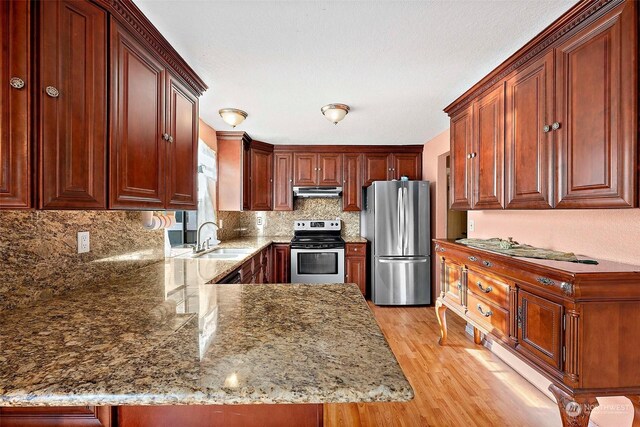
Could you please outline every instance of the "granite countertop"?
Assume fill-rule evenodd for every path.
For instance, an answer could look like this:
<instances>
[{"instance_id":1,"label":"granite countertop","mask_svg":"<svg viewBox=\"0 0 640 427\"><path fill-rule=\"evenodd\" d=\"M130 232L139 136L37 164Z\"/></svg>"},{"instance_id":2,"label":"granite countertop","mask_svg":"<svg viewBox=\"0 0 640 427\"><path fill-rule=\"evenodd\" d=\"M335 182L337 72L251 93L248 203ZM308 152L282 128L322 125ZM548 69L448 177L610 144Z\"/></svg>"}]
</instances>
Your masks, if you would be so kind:
<instances>
[{"instance_id":1,"label":"granite countertop","mask_svg":"<svg viewBox=\"0 0 640 427\"><path fill-rule=\"evenodd\" d=\"M27 308L3 312L0 321L0 406L135 405L368 402L411 400L413 392L357 287L353 285L327 284L213 285L209 283L242 262L174 258L135 270L114 280L99 282ZM275 240L266 237L227 241L226 247L253 247L256 253Z\"/></svg>"}]
</instances>

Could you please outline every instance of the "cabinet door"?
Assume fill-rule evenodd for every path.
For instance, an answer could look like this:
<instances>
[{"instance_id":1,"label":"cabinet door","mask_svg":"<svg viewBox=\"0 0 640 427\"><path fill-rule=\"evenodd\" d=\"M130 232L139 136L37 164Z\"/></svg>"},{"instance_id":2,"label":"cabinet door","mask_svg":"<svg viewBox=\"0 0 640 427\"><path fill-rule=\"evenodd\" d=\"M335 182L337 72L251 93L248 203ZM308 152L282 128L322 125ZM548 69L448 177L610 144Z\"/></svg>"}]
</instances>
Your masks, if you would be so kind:
<instances>
[{"instance_id":1,"label":"cabinet door","mask_svg":"<svg viewBox=\"0 0 640 427\"><path fill-rule=\"evenodd\" d=\"M30 96L30 46L29 42L30 32L30 2L25 0L0 2L0 35L1 47L0 56L0 135L0 209L30 208L32 199L32 178L29 112Z\"/></svg>"},{"instance_id":2,"label":"cabinet door","mask_svg":"<svg viewBox=\"0 0 640 427\"><path fill-rule=\"evenodd\" d=\"M3 427L59 427L63 426L84 427L109 427L113 425L112 420L112 408L107 406L98 407L92 406L78 406L76 407L42 407L16 408L10 407L0 408L0 425Z\"/></svg>"},{"instance_id":3,"label":"cabinet door","mask_svg":"<svg viewBox=\"0 0 640 427\"><path fill-rule=\"evenodd\" d=\"M342 154L318 154L318 185L323 186L342 186L342 168L343 158Z\"/></svg>"},{"instance_id":4,"label":"cabinet door","mask_svg":"<svg viewBox=\"0 0 640 427\"><path fill-rule=\"evenodd\" d=\"M166 142L162 137L165 127L165 70L161 63L151 54L131 35L112 19L111 24L111 109L110 123L111 133L110 160L110 208L152 208L161 209L165 207Z\"/></svg>"},{"instance_id":5,"label":"cabinet door","mask_svg":"<svg viewBox=\"0 0 640 427\"><path fill-rule=\"evenodd\" d=\"M552 195L553 172L551 157L552 132L550 130L550 121L553 110L553 52L550 52L519 70L506 81L506 119L505 163L506 207L517 209L543 209L552 207Z\"/></svg>"},{"instance_id":6,"label":"cabinet door","mask_svg":"<svg viewBox=\"0 0 640 427\"><path fill-rule=\"evenodd\" d=\"M317 162L318 156L314 153L294 153L294 185L301 186L317 185L318 173L318 167Z\"/></svg>"},{"instance_id":7,"label":"cabinet door","mask_svg":"<svg viewBox=\"0 0 640 427\"><path fill-rule=\"evenodd\" d=\"M561 305L519 289L518 294L518 328L519 350L531 358L540 360L558 369L561 367L562 309Z\"/></svg>"},{"instance_id":8,"label":"cabinet door","mask_svg":"<svg viewBox=\"0 0 640 427\"><path fill-rule=\"evenodd\" d=\"M40 203L42 208L106 208L107 102L106 37L107 13L93 3L65 0L41 2L40 75L40 99L41 157L42 167Z\"/></svg>"},{"instance_id":9,"label":"cabinet door","mask_svg":"<svg viewBox=\"0 0 640 427\"><path fill-rule=\"evenodd\" d=\"M251 210L256 211L265 211L272 210L273 167L273 152L256 149L251 149L251 169L250 174L251 188L250 192L251 196Z\"/></svg>"},{"instance_id":10,"label":"cabinet door","mask_svg":"<svg viewBox=\"0 0 640 427\"><path fill-rule=\"evenodd\" d=\"M361 291L363 295L366 295L366 258L357 256L348 256L346 259L346 268L345 283L353 283L357 284Z\"/></svg>"},{"instance_id":11,"label":"cabinet door","mask_svg":"<svg viewBox=\"0 0 640 427\"><path fill-rule=\"evenodd\" d=\"M343 211L360 211L362 206L362 155L358 154L345 154L343 160L343 182L342 205Z\"/></svg>"},{"instance_id":12,"label":"cabinet door","mask_svg":"<svg viewBox=\"0 0 640 427\"><path fill-rule=\"evenodd\" d=\"M407 176L409 180L422 180L422 153L393 153L392 179L399 179L403 176Z\"/></svg>"},{"instance_id":13,"label":"cabinet door","mask_svg":"<svg viewBox=\"0 0 640 427\"><path fill-rule=\"evenodd\" d=\"M391 155L383 153L371 153L369 154L364 154L364 181L363 186L369 186L374 181L385 181L389 179L391 172Z\"/></svg>"},{"instance_id":14,"label":"cabinet door","mask_svg":"<svg viewBox=\"0 0 640 427\"><path fill-rule=\"evenodd\" d=\"M466 294L465 283L465 279L463 275L463 270L461 266L452 262L447 260L443 260L441 284L441 294L449 301L462 306L466 304L465 298Z\"/></svg>"},{"instance_id":15,"label":"cabinet door","mask_svg":"<svg viewBox=\"0 0 640 427\"><path fill-rule=\"evenodd\" d=\"M637 99L637 2L629 1L624 3L569 38L556 48L556 102L557 122L561 127L555 131L558 151L556 208L595 208L634 207L636 199Z\"/></svg>"},{"instance_id":16,"label":"cabinet door","mask_svg":"<svg viewBox=\"0 0 640 427\"><path fill-rule=\"evenodd\" d=\"M275 162L274 163L274 201L273 210L280 211L293 211L293 153L274 153Z\"/></svg>"},{"instance_id":17,"label":"cabinet door","mask_svg":"<svg viewBox=\"0 0 640 427\"><path fill-rule=\"evenodd\" d=\"M290 244L274 244L272 253L273 259L272 283L289 283L290 279Z\"/></svg>"},{"instance_id":18,"label":"cabinet door","mask_svg":"<svg viewBox=\"0 0 640 427\"><path fill-rule=\"evenodd\" d=\"M471 162L473 163L472 172L473 209L500 209L504 207L504 189L503 185L504 165L504 83L500 84L489 92L480 96L474 104L473 117L474 121L474 131L472 157Z\"/></svg>"},{"instance_id":19,"label":"cabinet door","mask_svg":"<svg viewBox=\"0 0 640 427\"><path fill-rule=\"evenodd\" d=\"M249 143L243 142L242 145L242 156L241 158L242 168L241 172L242 176L242 210L245 211L251 210L251 151Z\"/></svg>"},{"instance_id":20,"label":"cabinet door","mask_svg":"<svg viewBox=\"0 0 640 427\"><path fill-rule=\"evenodd\" d=\"M168 123L167 132L169 140L165 142L167 149L167 207L181 210L197 209L197 167L199 114L197 97L193 94L173 76L169 76L167 89L168 99L167 119Z\"/></svg>"},{"instance_id":21,"label":"cabinet door","mask_svg":"<svg viewBox=\"0 0 640 427\"><path fill-rule=\"evenodd\" d=\"M469 157L472 150L473 116L473 108L470 106L465 109L460 111L451 117L450 125L450 207L454 210L466 210L471 209L472 198L472 194L470 186L472 165L471 159Z\"/></svg>"}]
</instances>

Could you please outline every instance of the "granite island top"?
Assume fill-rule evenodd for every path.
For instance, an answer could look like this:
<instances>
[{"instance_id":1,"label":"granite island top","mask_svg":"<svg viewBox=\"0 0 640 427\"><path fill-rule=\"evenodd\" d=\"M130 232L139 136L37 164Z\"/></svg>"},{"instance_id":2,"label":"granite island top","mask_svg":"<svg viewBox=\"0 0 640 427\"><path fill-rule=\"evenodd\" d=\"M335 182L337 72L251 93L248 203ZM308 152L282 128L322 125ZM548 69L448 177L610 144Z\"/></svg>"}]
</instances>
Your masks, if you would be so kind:
<instances>
[{"instance_id":1,"label":"granite island top","mask_svg":"<svg viewBox=\"0 0 640 427\"><path fill-rule=\"evenodd\" d=\"M207 284L243 262L174 258L135 270L114 280L99 280L92 286L66 293L26 308L2 312L0 319L0 406L143 405L367 402L382 401L406 401L413 398L413 392L357 287L351 284L324 284L215 285ZM229 242L224 246L246 247L251 244L256 253L275 240L251 238Z\"/></svg>"}]
</instances>

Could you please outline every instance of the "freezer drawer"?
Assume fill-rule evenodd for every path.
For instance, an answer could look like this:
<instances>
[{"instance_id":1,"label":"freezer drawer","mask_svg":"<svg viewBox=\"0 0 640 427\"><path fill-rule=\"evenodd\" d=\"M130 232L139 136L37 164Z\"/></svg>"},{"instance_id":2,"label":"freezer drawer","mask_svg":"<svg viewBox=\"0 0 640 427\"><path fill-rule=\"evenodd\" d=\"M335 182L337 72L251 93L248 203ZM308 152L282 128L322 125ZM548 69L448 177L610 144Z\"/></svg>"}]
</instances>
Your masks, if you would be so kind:
<instances>
[{"instance_id":1,"label":"freezer drawer","mask_svg":"<svg viewBox=\"0 0 640 427\"><path fill-rule=\"evenodd\" d=\"M372 301L377 305L422 305L431 303L430 264L430 257L375 257L374 262L374 273L372 295Z\"/></svg>"}]
</instances>

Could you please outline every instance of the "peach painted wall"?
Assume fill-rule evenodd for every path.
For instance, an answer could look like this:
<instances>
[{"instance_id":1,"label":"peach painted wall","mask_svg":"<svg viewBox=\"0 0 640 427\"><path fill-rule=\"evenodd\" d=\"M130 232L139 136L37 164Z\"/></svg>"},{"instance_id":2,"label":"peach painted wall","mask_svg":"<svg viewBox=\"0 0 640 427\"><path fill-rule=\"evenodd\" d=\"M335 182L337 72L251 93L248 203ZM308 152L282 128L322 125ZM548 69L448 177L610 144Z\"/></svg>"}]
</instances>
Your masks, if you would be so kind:
<instances>
[{"instance_id":1,"label":"peach painted wall","mask_svg":"<svg viewBox=\"0 0 640 427\"><path fill-rule=\"evenodd\" d=\"M443 224L446 219L446 209L438 208L441 204L446 204L446 194L442 194L442 186L438 186L438 157L449 151L449 145L450 133L448 128L445 131L425 143L423 151L423 180L430 181L431 199L432 237L447 237L438 235L436 230L445 228L447 227L438 227L435 225Z\"/></svg>"},{"instance_id":2,"label":"peach painted wall","mask_svg":"<svg viewBox=\"0 0 640 427\"><path fill-rule=\"evenodd\" d=\"M217 152L217 137L215 129L210 126L205 122L201 118L199 121L199 138L205 142L210 148Z\"/></svg>"},{"instance_id":3,"label":"peach painted wall","mask_svg":"<svg viewBox=\"0 0 640 427\"><path fill-rule=\"evenodd\" d=\"M483 211L469 212L469 220L475 220L475 232L469 231L469 236L481 238L498 237L513 237L517 242L558 250L634 264L640 264L640 209L625 209L603 210L547 210L517 211Z\"/></svg>"}]
</instances>

